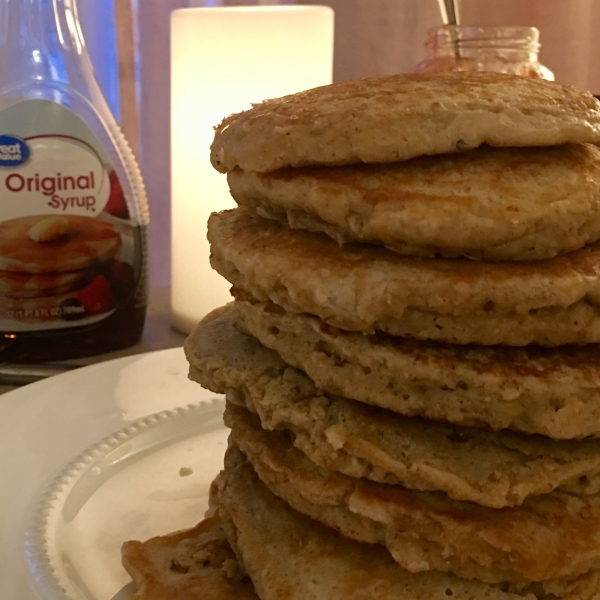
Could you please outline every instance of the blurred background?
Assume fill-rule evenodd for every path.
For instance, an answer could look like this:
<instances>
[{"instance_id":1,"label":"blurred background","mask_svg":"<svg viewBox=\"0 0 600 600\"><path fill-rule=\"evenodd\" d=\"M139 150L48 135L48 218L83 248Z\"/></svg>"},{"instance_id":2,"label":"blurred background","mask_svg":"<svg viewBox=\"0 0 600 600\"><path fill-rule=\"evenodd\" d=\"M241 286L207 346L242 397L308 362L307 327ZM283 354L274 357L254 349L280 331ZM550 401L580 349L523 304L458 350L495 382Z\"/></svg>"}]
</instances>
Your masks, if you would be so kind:
<instances>
[{"instance_id":1,"label":"blurred background","mask_svg":"<svg viewBox=\"0 0 600 600\"><path fill-rule=\"evenodd\" d=\"M203 0L79 0L79 10L86 41L104 92L138 157L147 189L151 214L150 237L150 268L151 288L168 287L170 283L170 248L169 89L169 24L171 11L182 7L293 4L315 4L331 6L335 12L334 82L357 77L406 71L425 57L424 44L428 29L443 24L437 0L341 0L306 2L259 0L251 1ZM457 0L462 25L514 25L535 26L541 31L541 62L553 71L557 81L575 85L600 95L600 19L600 0Z\"/></svg>"}]
</instances>

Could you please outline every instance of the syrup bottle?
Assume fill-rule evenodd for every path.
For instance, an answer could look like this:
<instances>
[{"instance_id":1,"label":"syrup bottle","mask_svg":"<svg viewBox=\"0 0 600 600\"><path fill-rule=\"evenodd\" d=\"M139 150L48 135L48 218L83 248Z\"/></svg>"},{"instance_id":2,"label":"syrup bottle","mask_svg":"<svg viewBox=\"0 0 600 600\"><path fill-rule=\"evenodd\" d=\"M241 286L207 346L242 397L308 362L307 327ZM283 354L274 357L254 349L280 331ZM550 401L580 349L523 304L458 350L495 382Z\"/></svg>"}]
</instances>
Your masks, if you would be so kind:
<instances>
[{"instance_id":1,"label":"syrup bottle","mask_svg":"<svg viewBox=\"0 0 600 600\"><path fill-rule=\"evenodd\" d=\"M141 338L147 306L147 236L148 212L145 191L137 163L115 120L97 82L81 32L75 0L0 0L0 362L38 362L88 356L131 346Z\"/></svg>"}]
</instances>

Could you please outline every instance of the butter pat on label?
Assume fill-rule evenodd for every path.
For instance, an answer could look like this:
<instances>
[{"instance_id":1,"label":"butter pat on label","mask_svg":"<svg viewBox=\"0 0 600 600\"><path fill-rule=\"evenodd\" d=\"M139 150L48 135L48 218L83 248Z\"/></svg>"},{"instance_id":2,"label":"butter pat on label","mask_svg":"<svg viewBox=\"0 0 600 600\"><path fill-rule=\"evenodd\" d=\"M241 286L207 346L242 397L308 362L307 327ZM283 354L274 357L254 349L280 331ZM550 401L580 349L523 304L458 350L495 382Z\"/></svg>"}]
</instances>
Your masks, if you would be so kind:
<instances>
[{"instance_id":1,"label":"butter pat on label","mask_svg":"<svg viewBox=\"0 0 600 600\"><path fill-rule=\"evenodd\" d=\"M28 232L29 237L35 242L40 242L40 243L52 241L66 234L69 227L69 223L67 218L63 216L51 216L44 218L31 227Z\"/></svg>"}]
</instances>

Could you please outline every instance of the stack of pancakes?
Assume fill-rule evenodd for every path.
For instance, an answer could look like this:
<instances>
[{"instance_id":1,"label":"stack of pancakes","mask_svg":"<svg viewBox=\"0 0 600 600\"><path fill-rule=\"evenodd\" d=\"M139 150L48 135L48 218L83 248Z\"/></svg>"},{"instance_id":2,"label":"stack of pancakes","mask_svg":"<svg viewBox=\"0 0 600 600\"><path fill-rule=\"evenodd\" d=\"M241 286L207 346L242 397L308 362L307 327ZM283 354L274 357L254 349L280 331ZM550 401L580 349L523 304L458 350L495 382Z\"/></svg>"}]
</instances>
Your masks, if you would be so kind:
<instances>
[{"instance_id":1,"label":"stack of pancakes","mask_svg":"<svg viewBox=\"0 0 600 600\"><path fill-rule=\"evenodd\" d=\"M346 82L263 103L222 122L212 147L213 165L226 174L238 208L210 216L209 227L212 266L231 282L235 302L208 315L185 342L191 379L227 398L225 421L231 431L225 466L214 487L215 514L195 530L124 546L124 564L141 587L139 599L183 589L192 598L320 599L589 599L600 598L600 293L600 149L600 104L589 94L553 83L495 73L403 75Z\"/></svg>"}]
</instances>

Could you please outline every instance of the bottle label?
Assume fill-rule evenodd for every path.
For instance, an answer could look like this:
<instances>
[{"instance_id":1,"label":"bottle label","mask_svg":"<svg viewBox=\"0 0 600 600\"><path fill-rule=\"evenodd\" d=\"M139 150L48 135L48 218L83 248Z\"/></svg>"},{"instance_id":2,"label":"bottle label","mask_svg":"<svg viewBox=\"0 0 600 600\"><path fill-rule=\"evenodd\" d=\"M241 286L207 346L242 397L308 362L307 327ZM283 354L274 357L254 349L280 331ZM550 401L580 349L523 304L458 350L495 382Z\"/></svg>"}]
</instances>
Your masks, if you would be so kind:
<instances>
[{"instance_id":1,"label":"bottle label","mask_svg":"<svg viewBox=\"0 0 600 600\"><path fill-rule=\"evenodd\" d=\"M103 320L134 295L141 275L142 260L137 219L128 202L119 178L104 148L89 127L66 107L47 100L24 100L0 112L0 330L7 332L41 331L87 325Z\"/></svg>"}]
</instances>

